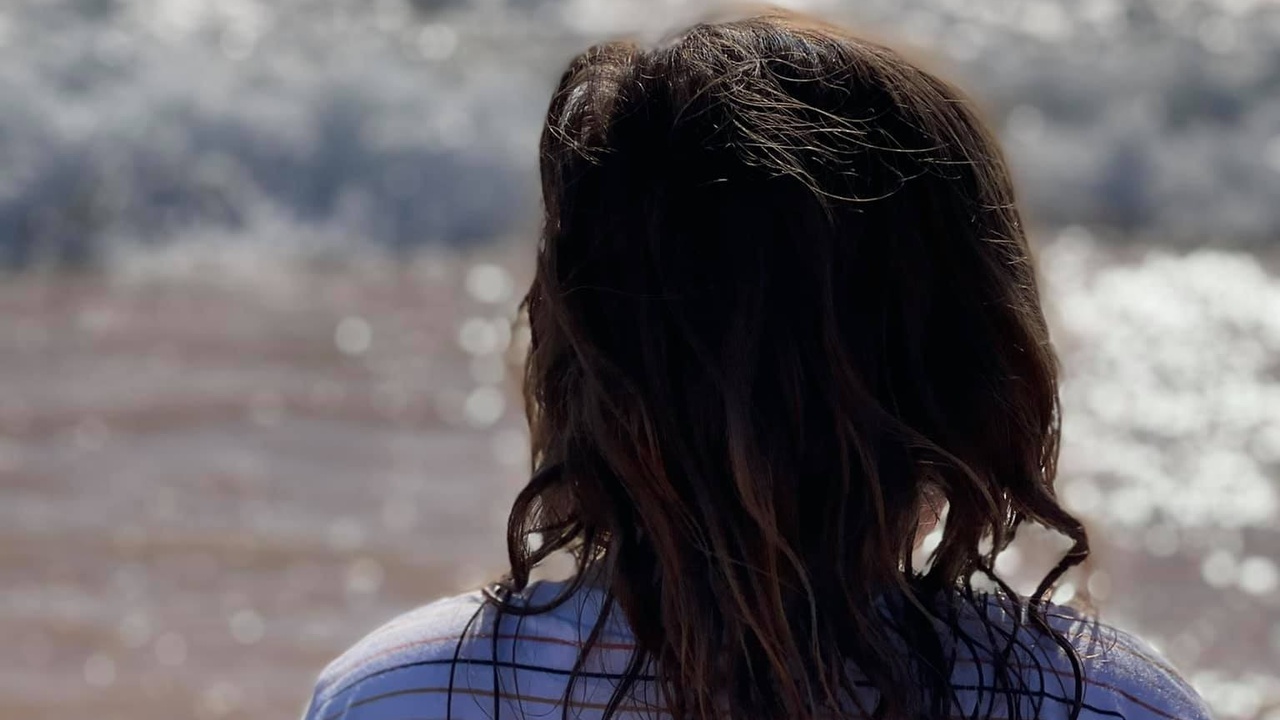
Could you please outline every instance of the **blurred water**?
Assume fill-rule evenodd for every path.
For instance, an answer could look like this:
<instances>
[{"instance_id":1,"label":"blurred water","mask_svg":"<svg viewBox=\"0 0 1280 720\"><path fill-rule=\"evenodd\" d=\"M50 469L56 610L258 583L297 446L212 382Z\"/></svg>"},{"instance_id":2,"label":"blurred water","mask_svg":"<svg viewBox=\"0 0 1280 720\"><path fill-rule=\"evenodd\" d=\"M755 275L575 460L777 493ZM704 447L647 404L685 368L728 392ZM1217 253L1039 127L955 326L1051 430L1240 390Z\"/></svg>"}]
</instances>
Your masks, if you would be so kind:
<instances>
[{"instance_id":1,"label":"blurred water","mask_svg":"<svg viewBox=\"0 0 1280 720\"><path fill-rule=\"evenodd\" d=\"M15 271L0 287L0 629L12 650L0 656L0 717L259 717L295 713L319 665L386 616L500 571L502 513L524 478L527 448L508 356L524 339L507 324L527 273L536 204L535 147L539 121L559 65L589 42L620 31L651 36L703 14L710 4L664 0L15 0L0 5L0 255ZM1051 315L1066 371L1062 496L1091 521L1097 559L1059 594L1088 593L1107 618L1146 633L1189 674L1223 718L1280 717L1280 537L1280 281L1274 250L1280 213L1280 4L1269 0L871 0L790 2L930 47L936 63L974 88L1000 127L1040 234ZM1041 571L1043 539L1032 534L1000 567L1023 583Z\"/></svg>"},{"instance_id":2,"label":"blurred water","mask_svg":"<svg viewBox=\"0 0 1280 720\"><path fill-rule=\"evenodd\" d=\"M198 268L183 276L138 269L120 276L17 278L0 288L0 489L0 629L15 651L0 658L0 717L257 717L296 712L316 671L347 642L396 611L444 592L475 585L500 570L503 509L524 476L528 445L516 414L508 411L505 351L514 304L508 271L490 263L458 278L459 260L424 256L411 265L318 270L299 267L267 277ZM472 336L480 323L491 336L479 347Z\"/></svg>"},{"instance_id":3,"label":"blurred water","mask_svg":"<svg viewBox=\"0 0 1280 720\"><path fill-rule=\"evenodd\" d=\"M1206 250L1180 255L1150 247L1123 261L1098 247L1083 231L1069 227L1042 256L1056 335L1065 368L1061 494L1068 505L1088 518L1091 531L1105 542L1093 561L1097 569L1084 583L1109 617L1141 629L1185 671L1221 717L1274 717L1280 702L1280 530L1276 523L1280 480L1280 277L1251 254Z\"/></svg>"},{"instance_id":4,"label":"blurred water","mask_svg":"<svg viewBox=\"0 0 1280 720\"><path fill-rule=\"evenodd\" d=\"M666 0L13 0L0 7L0 228L0 258L17 265L102 261L159 244L252 242L322 253L371 242L394 247L477 242L525 228L536 205L533 166L538 125L552 83L569 55L591 42L623 31L653 37L727 3ZM863 0L794 0L788 3L919 44L943 71L973 86L1004 133L1034 219L1044 225L1083 224L1158 243L1264 246L1280 231L1280 206L1270 201L1280 190L1280 5L1270 0Z\"/></svg>"},{"instance_id":5,"label":"blurred water","mask_svg":"<svg viewBox=\"0 0 1280 720\"><path fill-rule=\"evenodd\" d=\"M0 717L256 717L293 713L322 662L393 613L493 576L502 568L502 515L523 479L527 449L508 357L526 338L510 331L515 289L526 279L529 247L510 245L476 255L426 254L401 263L374 260L334 270L302 263L244 272L235 260L186 268L141 264L116 276L59 274L14 279L0 288L0 483L0 631L17 651L0 656ZM1042 259L1066 374L1062 494L1091 523L1096 558L1058 597L1087 591L1106 618L1143 632L1172 657L1226 717L1257 717L1280 696L1280 602L1276 521L1280 440L1280 277L1246 252L1204 251L1178 255L1154 249L1126 259L1073 228L1048 245ZM1026 545L1007 554L1000 569L1025 585L1044 571L1043 539L1029 532Z\"/></svg>"}]
</instances>

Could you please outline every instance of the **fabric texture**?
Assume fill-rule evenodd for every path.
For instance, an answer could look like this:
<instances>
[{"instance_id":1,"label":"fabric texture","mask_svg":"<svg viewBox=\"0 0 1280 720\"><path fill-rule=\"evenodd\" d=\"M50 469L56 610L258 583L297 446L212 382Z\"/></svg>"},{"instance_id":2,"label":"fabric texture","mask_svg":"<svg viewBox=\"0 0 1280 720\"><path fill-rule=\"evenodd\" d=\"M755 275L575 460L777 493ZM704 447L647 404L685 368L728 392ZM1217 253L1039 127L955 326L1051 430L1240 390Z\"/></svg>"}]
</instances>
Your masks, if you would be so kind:
<instances>
[{"instance_id":1,"label":"fabric texture","mask_svg":"<svg viewBox=\"0 0 1280 720\"><path fill-rule=\"evenodd\" d=\"M601 716L635 645L618 612L612 615L590 659L569 689L574 666L601 609L602 593L585 589L551 613L523 617L497 613L478 592L441 600L401 616L367 636L331 664L320 677L304 720L555 720L563 717L593 720ZM1071 640L1083 662L1086 682L1081 720L1207 720L1212 716L1194 690L1146 643L1127 633L1093 621L1070 609L1054 606L1050 621ZM1007 718L1014 714L1004 694L992 693L991 649L972 639L992 638L991 627L1014 632L1014 620L999 600L991 596L960 621L971 641L961 643L953 677L958 703L956 718ZM1027 628L1017 630L1014 663L1027 669L1024 686L1016 693L1021 716L1050 720L1068 717L1074 696L1073 676L1067 655L1048 638ZM663 717L651 683L641 682L620 708L619 720ZM524 595L531 602L544 602L559 593L559 583L533 583Z\"/></svg>"}]
</instances>

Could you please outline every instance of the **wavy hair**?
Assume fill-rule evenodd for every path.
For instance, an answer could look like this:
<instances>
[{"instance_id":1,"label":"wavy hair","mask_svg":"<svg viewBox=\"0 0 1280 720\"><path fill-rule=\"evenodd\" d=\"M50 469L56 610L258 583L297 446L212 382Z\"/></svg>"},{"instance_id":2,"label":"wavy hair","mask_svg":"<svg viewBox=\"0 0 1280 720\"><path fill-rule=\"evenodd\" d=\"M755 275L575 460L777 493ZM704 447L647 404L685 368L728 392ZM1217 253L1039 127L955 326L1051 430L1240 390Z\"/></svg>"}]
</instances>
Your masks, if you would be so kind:
<instances>
[{"instance_id":1,"label":"wavy hair","mask_svg":"<svg viewBox=\"0 0 1280 720\"><path fill-rule=\"evenodd\" d=\"M994 581L1026 624L1057 642L1073 661L1078 715L1083 683L1080 661L1069 642L1047 624L1045 596L1060 577L1089 554L1085 530L1056 500L1053 485L1059 442L1057 369L1038 295L1036 275L1002 151L960 91L888 48L809 19L778 12L730 22L700 24L655 47L611 41L573 59L553 95L540 144L545 219L533 281L523 304L532 333L524 379L534 475L515 503L509 521L510 574L487 595L504 613L544 613L592 581L605 592L606 608L579 659L578 672L611 612L622 612L639 646L605 717L651 672L665 711L677 720L811 720L821 717L941 718L954 715L953 658L944 651L943 634L961 632L956 606L975 598L975 579ZM1019 598L994 571L995 559L1027 520L1064 534L1072 545L1030 598ZM574 578L552 604L533 608L515 600L537 565L563 549L577 558ZM912 564L924 515L947 507L941 541L923 568ZM1021 680L1006 651L997 656L997 687L1009 688L1008 718L1024 712L1013 697Z\"/></svg>"}]
</instances>

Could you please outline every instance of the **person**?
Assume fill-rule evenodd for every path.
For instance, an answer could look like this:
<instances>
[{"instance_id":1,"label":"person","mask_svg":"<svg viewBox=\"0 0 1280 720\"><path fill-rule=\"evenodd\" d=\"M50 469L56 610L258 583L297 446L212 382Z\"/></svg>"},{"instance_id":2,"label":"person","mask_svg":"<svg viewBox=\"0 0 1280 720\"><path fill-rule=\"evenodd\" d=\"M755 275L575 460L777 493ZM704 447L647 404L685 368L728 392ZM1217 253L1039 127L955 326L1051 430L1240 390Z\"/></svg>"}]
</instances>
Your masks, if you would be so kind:
<instances>
[{"instance_id":1,"label":"person","mask_svg":"<svg viewBox=\"0 0 1280 720\"><path fill-rule=\"evenodd\" d=\"M778 11L744 19L700 24L654 47L610 41L574 58L553 94L541 140L541 177L545 216L534 278L523 304L531 333L524 381L534 473L509 514L509 575L480 591L432 603L374 632L323 672L306 716L310 720L625 718L812 720L835 718L1093 718L1193 720L1210 716L1195 692L1143 641L1045 598L1088 554L1087 533L1053 492L1060 420L1057 373L1025 230L1002 153L969 101L955 88L891 49L812 19ZM1026 522L1063 535L1070 546L1029 597L1019 596L996 570L996 559ZM550 558L573 558L568 578L532 580ZM941 541L922 559L919 541L937 522Z\"/></svg>"}]
</instances>

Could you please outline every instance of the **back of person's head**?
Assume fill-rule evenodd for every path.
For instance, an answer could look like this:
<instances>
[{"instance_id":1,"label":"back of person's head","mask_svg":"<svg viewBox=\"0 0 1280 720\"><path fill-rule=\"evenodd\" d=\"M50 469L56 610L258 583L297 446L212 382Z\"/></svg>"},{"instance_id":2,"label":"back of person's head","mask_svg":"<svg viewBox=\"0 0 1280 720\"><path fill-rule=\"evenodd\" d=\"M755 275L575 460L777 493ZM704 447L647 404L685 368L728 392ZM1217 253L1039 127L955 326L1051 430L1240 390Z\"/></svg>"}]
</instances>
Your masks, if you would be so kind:
<instances>
[{"instance_id":1,"label":"back of person's head","mask_svg":"<svg viewBox=\"0 0 1280 720\"><path fill-rule=\"evenodd\" d=\"M949 715L951 669L939 631L955 624L954 602L975 597L974 581L984 577L1014 595L993 572L994 559L1027 520L1069 536L1074 545L1027 603L1028 622L1065 647L1065 641L1037 617L1047 588L1088 553L1084 530L1056 501L1053 490L1058 440L1058 381L1028 246L1002 153L959 91L891 50L813 21L777 12L739 21L699 25L654 48L619 42L594 47L572 61L552 99L540 148L545 222L534 281L525 301L531 332L526 384L535 474L513 509L510 528L511 576L495 598L526 586L532 568L558 550L573 550L579 568L565 595L593 577L625 617L641 648L628 676L656 672L665 710L680 720L741 717L800 720L838 714L911 718ZM930 564L912 565L921 530L945 506L945 529ZM853 688L861 682L877 691L878 707L859 707Z\"/></svg>"}]
</instances>

